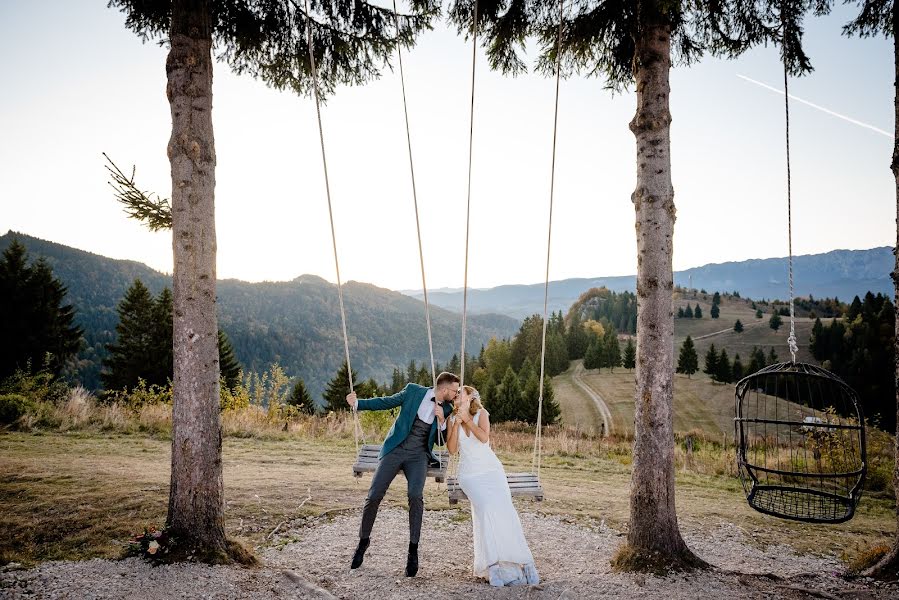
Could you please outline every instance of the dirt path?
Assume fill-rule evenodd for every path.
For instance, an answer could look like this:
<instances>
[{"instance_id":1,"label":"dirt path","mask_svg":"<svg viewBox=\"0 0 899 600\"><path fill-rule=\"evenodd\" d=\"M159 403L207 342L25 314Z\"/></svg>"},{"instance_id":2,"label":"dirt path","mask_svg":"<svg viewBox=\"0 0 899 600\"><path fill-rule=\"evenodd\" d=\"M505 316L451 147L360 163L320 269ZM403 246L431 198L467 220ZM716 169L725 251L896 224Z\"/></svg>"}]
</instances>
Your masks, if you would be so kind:
<instances>
[{"instance_id":1,"label":"dirt path","mask_svg":"<svg viewBox=\"0 0 899 600\"><path fill-rule=\"evenodd\" d=\"M604 436L607 436L614 432L614 425L611 412L602 397L595 390L582 380L581 376L584 372L583 362L578 362L574 370L572 378L576 385L586 393L593 401L597 407L604 422L604 429L603 427Z\"/></svg>"},{"instance_id":2,"label":"dirt path","mask_svg":"<svg viewBox=\"0 0 899 600\"><path fill-rule=\"evenodd\" d=\"M734 331L732 327L724 329L695 337L694 336L693 340L699 340L708 338L728 333ZM744 333L747 329L759 327L767 324L767 322L763 323L757 322L752 323L747 323L743 324L744 330L743 328Z\"/></svg>"},{"instance_id":3,"label":"dirt path","mask_svg":"<svg viewBox=\"0 0 899 600\"><path fill-rule=\"evenodd\" d=\"M359 511L300 519L291 523L258 553L265 566L256 570L188 564L155 567L136 559L120 561L49 562L31 570L0 568L0 598L154 598L194 598L217 599L246 598L337 598L349 600L456 600L463 598L550 600L595 598L665 600L673 598L846 598L884 600L899 596L897 586L878 586L869 580L845 581L836 574L844 568L836 557L799 555L787 546L756 544L751 533L724 521L712 523L706 532L685 530L683 535L692 549L716 567L712 570L659 577L614 573L609 563L624 534L608 527L604 521L573 522L568 518L521 511L521 520L543 581L538 586L495 589L471 575L472 551L470 515L467 509L426 511L420 550L421 568L417 578L403 577L409 517L403 509L387 508L378 517L364 565L356 571L348 569L358 530Z\"/></svg>"}]
</instances>

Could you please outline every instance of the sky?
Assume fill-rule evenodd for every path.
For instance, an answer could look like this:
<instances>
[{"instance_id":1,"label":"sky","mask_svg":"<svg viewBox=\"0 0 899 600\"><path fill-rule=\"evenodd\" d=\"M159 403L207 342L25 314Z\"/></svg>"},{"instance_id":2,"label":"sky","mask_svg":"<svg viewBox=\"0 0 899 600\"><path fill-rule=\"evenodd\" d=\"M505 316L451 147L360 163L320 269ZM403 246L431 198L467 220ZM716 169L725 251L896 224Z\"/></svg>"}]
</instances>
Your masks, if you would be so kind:
<instances>
[{"instance_id":1,"label":"sky","mask_svg":"<svg viewBox=\"0 0 899 600\"><path fill-rule=\"evenodd\" d=\"M106 0L0 0L0 53L3 63L0 102L0 233L13 230L110 257L140 261L167 273L173 268L169 232L152 233L123 213L109 188L103 151L125 170L136 164L138 186L168 198L171 187L166 147L172 125L165 90L165 47L143 42L124 26L124 15L106 7ZM776 49L761 47L730 61L709 58L671 71L672 170L676 209L674 269L678 270L715 262L784 256L787 252L786 190L782 69ZM854 12L840 4L830 17L807 19L805 44L816 71L790 83L794 254L894 245L896 237L894 181L889 166L892 151L894 74L892 45L885 39L842 38L840 29ZM336 282L314 102L232 73L224 62L215 64L213 91L213 119L217 157L216 186L217 269L219 278L280 281L311 273ZM511 78L489 71L479 50L476 80L468 284L473 287L542 282L546 266L554 81L534 74ZM363 281L393 289L422 288L399 72L386 70L381 78L364 86L339 88L322 112L342 281ZM636 108L633 91L612 95L603 79L577 76L561 81L550 279L635 274L634 210L630 198L636 179L634 138L627 126ZM403 57L428 288L459 287L463 285L471 66L471 45L441 23Z\"/></svg>"}]
</instances>

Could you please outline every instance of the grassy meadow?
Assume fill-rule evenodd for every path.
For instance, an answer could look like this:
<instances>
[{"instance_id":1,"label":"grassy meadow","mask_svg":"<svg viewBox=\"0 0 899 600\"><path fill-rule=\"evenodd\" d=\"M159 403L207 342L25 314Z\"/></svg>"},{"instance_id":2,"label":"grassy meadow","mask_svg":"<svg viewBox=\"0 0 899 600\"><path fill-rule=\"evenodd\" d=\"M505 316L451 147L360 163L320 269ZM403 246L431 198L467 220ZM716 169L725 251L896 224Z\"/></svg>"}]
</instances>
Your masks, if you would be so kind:
<instances>
[{"instance_id":1,"label":"grassy meadow","mask_svg":"<svg viewBox=\"0 0 899 600\"><path fill-rule=\"evenodd\" d=\"M83 393L20 419L17 428L0 431L0 526L6 534L0 538L0 563L120 556L130 535L164 522L168 497L171 413L167 405L149 405L138 409L97 404ZM360 510L371 476L355 479L351 472L355 451L352 418L345 414L280 419L257 406L223 412L223 454L227 533L250 547L263 547L286 521ZM737 524L760 546L786 543L802 551L841 556L849 561L875 543L888 541L896 532L890 487L867 493L854 520L839 526L805 525L771 519L747 508L734 469L732 440L722 438L732 400L730 387L677 377L676 430L694 431L696 445L688 460L679 434L676 443L678 513L682 528L703 532L725 521ZM571 371L557 378L556 395L562 405L565 424L545 428L541 476L547 499L541 503L516 498L518 509L565 516L576 522L603 521L620 532L626 530L629 513L629 484L632 438L626 432L601 439L587 426L567 421L571 414L590 415L565 385ZM495 426L492 443L509 471L529 470L532 466L533 427L508 422ZM585 379L601 390L616 418L627 423L633 374L586 373ZM366 440L380 440L390 423L384 413L362 413ZM429 481L424 491L427 510L450 510L444 486ZM384 502L402 508L407 500L402 478L397 479ZM468 522L464 510L459 520ZM708 436L697 428L708 427Z\"/></svg>"}]
</instances>

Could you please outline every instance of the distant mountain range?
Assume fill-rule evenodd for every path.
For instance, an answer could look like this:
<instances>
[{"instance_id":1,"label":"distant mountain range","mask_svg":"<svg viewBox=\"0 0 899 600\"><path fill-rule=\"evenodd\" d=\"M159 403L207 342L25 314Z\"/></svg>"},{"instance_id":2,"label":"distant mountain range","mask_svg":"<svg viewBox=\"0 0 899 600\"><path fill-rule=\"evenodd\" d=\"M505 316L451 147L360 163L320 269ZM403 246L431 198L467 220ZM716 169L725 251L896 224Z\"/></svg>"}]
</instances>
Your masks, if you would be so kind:
<instances>
[{"instance_id":1,"label":"distant mountain range","mask_svg":"<svg viewBox=\"0 0 899 600\"><path fill-rule=\"evenodd\" d=\"M219 324L232 340L237 356L247 370L263 371L275 360L292 376L301 375L318 402L326 383L334 376L344 356L336 286L316 276L305 275L288 282L249 283L236 280L218 281ZM78 323L84 328L86 346L78 358L75 377L91 390L99 387L99 374L106 344L114 340L118 319L116 307L135 278L140 278L154 294L173 284L170 277L135 261L116 260L11 231L0 238L0 251L5 250L14 236L25 245L32 260L44 256L59 279L68 287L67 301L76 307ZM429 355L423 303L401 293L358 282L347 282L343 288L353 369L364 379L373 377L380 382L388 381L394 367L404 368L412 359L421 364ZM436 359L443 364L459 351L461 340L461 315L432 306L431 317ZM519 321L508 316L484 314L468 318L467 347L474 353L493 336L508 337L518 331Z\"/></svg>"},{"instance_id":2,"label":"distant mountain range","mask_svg":"<svg viewBox=\"0 0 899 600\"><path fill-rule=\"evenodd\" d=\"M893 286L890 274L894 267L893 248L879 247L867 250L836 250L826 253L794 257L794 287L796 296L836 297L848 302L856 295L862 296L869 291L893 296ZM787 257L712 264L675 272L675 285L722 292L738 291L743 297L757 299L787 299L789 294ZM499 313L520 319L543 311L544 284L527 285L505 285L487 289L468 289L468 308L471 313ZM582 292L594 287L605 287L616 292L635 291L636 275L627 276L565 279L549 282L549 311L561 310L567 311ZM462 311L462 291L457 289L429 289L429 303L453 311ZM422 298L421 290L404 291L412 297Z\"/></svg>"},{"instance_id":3,"label":"distant mountain range","mask_svg":"<svg viewBox=\"0 0 899 600\"><path fill-rule=\"evenodd\" d=\"M218 281L219 322L233 342L238 357L247 370L264 371L271 362L278 361L291 376L301 375L317 400L344 358L336 286L316 276L304 275L291 281L254 283L231 280ZM140 278L154 294L171 285L171 277L135 261L112 259L18 233L10 232L0 237L0 252L16 237L26 246L32 259L43 255L69 291L67 301L76 306L78 323L84 328L86 346L77 359L76 379L93 390L99 387L100 366L118 320L116 307L135 278ZM429 356L420 291L397 292L352 280L343 287L353 367L361 377L387 381L394 367L403 367L411 360L422 361ZM892 296L893 249L884 247L854 251L841 250L793 258L796 295L840 298L847 301L870 290ZM516 333L523 317L543 311L543 284L469 289L467 347L474 353L493 336L510 337ZM675 272L675 284L713 291L738 291L744 298L771 299L787 297L787 262L784 257L715 264ZM458 289L436 289L429 293L436 360L444 363L460 348L462 291ZM580 294L593 287L606 287L616 292L635 290L635 276L566 279L550 282L549 309L567 311Z\"/></svg>"}]
</instances>

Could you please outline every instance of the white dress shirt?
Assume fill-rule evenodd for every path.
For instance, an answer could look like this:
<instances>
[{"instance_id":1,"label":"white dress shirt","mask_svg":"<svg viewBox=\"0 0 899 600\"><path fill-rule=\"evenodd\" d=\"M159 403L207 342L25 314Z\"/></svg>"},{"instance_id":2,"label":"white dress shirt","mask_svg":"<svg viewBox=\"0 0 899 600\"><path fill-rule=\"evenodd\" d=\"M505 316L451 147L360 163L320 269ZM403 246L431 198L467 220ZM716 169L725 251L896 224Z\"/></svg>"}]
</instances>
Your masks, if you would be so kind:
<instances>
[{"instance_id":1,"label":"white dress shirt","mask_svg":"<svg viewBox=\"0 0 899 600\"><path fill-rule=\"evenodd\" d=\"M418 418L426 423L430 424L433 423L435 417L434 408L436 404L435 397L435 393L433 388L430 388L426 393L418 409L417 414ZM441 427L441 431L446 429L446 424L445 420Z\"/></svg>"}]
</instances>

